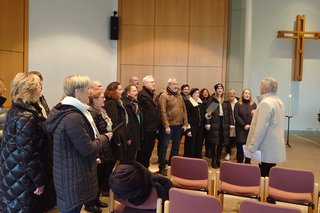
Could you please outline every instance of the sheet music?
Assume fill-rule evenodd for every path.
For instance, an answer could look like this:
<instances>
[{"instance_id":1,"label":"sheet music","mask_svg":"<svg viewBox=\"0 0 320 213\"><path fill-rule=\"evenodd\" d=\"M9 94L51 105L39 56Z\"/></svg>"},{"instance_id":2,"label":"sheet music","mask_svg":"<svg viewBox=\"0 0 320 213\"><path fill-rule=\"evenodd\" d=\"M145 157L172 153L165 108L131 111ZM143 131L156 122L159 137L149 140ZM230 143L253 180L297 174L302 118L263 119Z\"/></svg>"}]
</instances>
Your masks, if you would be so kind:
<instances>
[{"instance_id":1,"label":"sheet music","mask_svg":"<svg viewBox=\"0 0 320 213\"><path fill-rule=\"evenodd\" d=\"M246 157L251 158L249 159L253 159L259 162L260 164L261 162L261 151L258 150L254 152L250 152L247 146L245 145L243 145L243 151Z\"/></svg>"}]
</instances>

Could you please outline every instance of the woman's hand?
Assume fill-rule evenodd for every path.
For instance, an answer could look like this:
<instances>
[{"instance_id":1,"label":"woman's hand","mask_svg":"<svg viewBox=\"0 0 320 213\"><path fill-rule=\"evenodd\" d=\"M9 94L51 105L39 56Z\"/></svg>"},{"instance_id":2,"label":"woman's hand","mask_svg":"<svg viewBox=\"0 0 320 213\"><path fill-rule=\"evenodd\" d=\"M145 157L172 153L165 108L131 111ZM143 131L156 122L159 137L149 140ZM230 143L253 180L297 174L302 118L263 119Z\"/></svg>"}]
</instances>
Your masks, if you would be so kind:
<instances>
[{"instance_id":1,"label":"woman's hand","mask_svg":"<svg viewBox=\"0 0 320 213\"><path fill-rule=\"evenodd\" d=\"M43 186L37 187L35 191L34 190L34 194L39 195L41 195L43 193L44 189L44 184Z\"/></svg>"},{"instance_id":2,"label":"woman's hand","mask_svg":"<svg viewBox=\"0 0 320 213\"><path fill-rule=\"evenodd\" d=\"M105 132L105 136L108 138L109 142L112 138L113 136L113 133L112 132L108 132L106 134Z\"/></svg>"}]
</instances>

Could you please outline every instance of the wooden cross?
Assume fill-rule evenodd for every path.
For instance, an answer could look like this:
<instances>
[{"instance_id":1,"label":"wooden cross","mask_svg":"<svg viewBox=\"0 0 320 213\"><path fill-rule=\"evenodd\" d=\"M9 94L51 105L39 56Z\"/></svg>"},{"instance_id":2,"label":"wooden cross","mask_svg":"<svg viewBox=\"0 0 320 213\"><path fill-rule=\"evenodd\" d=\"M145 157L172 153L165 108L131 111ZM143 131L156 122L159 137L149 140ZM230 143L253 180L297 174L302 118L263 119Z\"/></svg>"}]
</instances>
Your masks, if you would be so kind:
<instances>
[{"instance_id":1,"label":"wooden cross","mask_svg":"<svg viewBox=\"0 0 320 213\"><path fill-rule=\"evenodd\" d=\"M302 81L303 71L304 48L304 43L305 39L320 39L320 32L306 32L305 29L305 25L306 19L305 15L299 16L301 15L297 15L296 24L296 29L293 31L278 31L277 39L278 38L286 38L295 39L294 60L294 71L293 80L296 81Z\"/></svg>"}]
</instances>

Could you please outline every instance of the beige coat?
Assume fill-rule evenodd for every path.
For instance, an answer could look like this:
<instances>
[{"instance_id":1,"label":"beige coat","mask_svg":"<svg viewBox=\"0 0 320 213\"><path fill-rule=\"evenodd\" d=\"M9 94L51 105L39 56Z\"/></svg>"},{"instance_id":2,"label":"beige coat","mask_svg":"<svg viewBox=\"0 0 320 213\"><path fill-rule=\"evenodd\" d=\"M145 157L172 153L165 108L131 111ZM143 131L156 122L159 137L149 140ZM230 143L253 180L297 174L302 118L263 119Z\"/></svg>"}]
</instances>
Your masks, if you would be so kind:
<instances>
[{"instance_id":1,"label":"beige coat","mask_svg":"<svg viewBox=\"0 0 320 213\"><path fill-rule=\"evenodd\" d=\"M270 93L268 93L261 96L261 101L258 106L252 120L251 125L246 144L251 152L255 152L257 150L261 150L261 161L267 163L278 163L282 162L286 160L286 155L284 135L284 110L283 103L277 95Z\"/></svg>"},{"instance_id":2,"label":"beige coat","mask_svg":"<svg viewBox=\"0 0 320 213\"><path fill-rule=\"evenodd\" d=\"M175 94L175 95L171 93L166 90L161 94L159 98L159 102L161 113L162 122L165 129L166 128L175 125L182 125L186 126L188 125L188 121L186 109L182 96L179 94Z\"/></svg>"}]
</instances>

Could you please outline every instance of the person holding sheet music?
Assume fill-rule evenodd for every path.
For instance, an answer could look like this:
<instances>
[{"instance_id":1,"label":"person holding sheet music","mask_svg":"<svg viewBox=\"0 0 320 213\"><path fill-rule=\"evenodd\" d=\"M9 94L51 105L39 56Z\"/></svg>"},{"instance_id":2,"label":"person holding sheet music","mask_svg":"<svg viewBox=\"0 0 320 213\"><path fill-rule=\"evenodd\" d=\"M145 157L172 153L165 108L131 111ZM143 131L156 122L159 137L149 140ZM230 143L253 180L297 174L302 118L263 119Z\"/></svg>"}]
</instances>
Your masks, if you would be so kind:
<instances>
[{"instance_id":1,"label":"person holding sheet music","mask_svg":"<svg viewBox=\"0 0 320 213\"><path fill-rule=\"evenodd\" d=\"M261 172L261 176L268 176L271 168L282 162L286 160L286 155L284 135L284 106L282 101L276 94L278 86L277 82L274 78L270 77L265 77L260 84L260 90L259 103L257 107L256 111L253 116L247 140L246 145L249 151L253 153L257 151L257 150L261 151L261 161L259 165Z\"/></svg>"},{"instance_id":2,"label":"person holding sheet music","mask_svg":"<svg viewBox=\"0 0 320 213\"><path fill-rule=\"evenodd\" d=\"M242 95L238 102L235 104L234 111L234 117L236 121L235 123L236 137L236 143L237 151L236 158L238 163L243 163L244 159L245 158L245 163L250 163L250 158L246 158L244 157L243 148L242 146L245 144L248 136L249 131L252 118L256 108L257 107L255 102L254 102L252 98L250 89L246 88L242 91Z\"/></svg>"},{"instance_id":3,"label":"person holding sheet music","mask_svg":"<svg viewBox=\"0 0 320 213\"><path fill-rule=\"evenodd\" d=\"M205 126L206 130L208 130L208 138L212 157L212 161L211 166L214 168L220 168L220 162L223 146L229 143L230 137L230 125L234 125L232 114L232 110L231 105L229 101L224 99L224 89L223 84L219 83L214 86L215 92L209 99L208 102L209 108L212 103L219 104L214 111L208 110L206 115L207 123Z\"/></svg>"},{"instance_id":4,"label":"person holding sheet music","mask_svg":"<svg viewBox=\"0 0 320 213\"><path fill-rule=\"evenodd\" d=\"M107 87L104 94L106 99L104 107L112 121L112 129L118 128L113 131L113 137L111 141L111 147L113 156L115 160L127 160L127 149L128 143L130 143L129 139L129 135L127 127L128 121L128 115L126 110L121 99L122 95L122 88L119 82L111 82ZM123 123L125 125L120 125Z\"/></svg>"}]
</instances>

